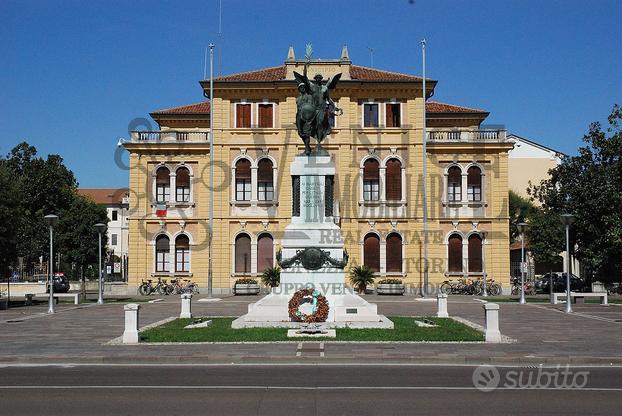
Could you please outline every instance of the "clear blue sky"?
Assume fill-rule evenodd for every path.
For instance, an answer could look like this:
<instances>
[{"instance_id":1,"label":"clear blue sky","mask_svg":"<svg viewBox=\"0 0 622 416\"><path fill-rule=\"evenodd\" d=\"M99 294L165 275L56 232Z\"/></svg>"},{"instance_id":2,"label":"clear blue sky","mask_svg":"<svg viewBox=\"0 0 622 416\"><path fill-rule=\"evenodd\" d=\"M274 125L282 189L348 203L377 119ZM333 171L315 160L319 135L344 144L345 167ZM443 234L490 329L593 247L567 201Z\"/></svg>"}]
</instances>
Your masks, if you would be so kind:
<instances>
[{"instance_id":1,"label":"clear blue sky","mask_svg":"<svg viewBox=\"0 0 622 416\"><path fill-rule=\"evenodd\" d=\"M202 101L203 97L197 81L202 77L205 45L211 41L221 44L219 72L223 74L282 64L290 44L301 57L306 43L313 43L316 57L337 58L342 45L346 43L355 64L370 65L369 47L374 49L374 67L419 75L421 71L420 38L428 38L428 76L440 80L433 99L490 110L489 123L505 124L511 131L573 155L591 121L604 121L614 103L622 103L622 61L618 42L622 40L622 4L618 1L449 1L427 0L325 1L315 0L311 2L222 0L222 38L218 39L218 1L59 1L1 0L0 51L3 60L0 66L0 154L5 154L16 144L25 139L44 153L61 153L83 187L126 187L128 174L113 162L118 137L127 137L127 123L156 109Z\"/></svg>"}]
</instances>

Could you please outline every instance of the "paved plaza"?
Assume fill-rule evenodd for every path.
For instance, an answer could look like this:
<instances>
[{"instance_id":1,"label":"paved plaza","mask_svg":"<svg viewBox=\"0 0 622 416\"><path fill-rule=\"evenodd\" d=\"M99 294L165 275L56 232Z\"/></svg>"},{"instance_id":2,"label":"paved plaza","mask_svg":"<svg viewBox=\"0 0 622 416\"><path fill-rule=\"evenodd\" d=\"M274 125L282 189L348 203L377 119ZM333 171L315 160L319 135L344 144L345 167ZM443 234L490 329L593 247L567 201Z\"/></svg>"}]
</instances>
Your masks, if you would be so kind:
<instances>
[{"instance_id":1,"label":"paved plaza","mask_svg":"<svg viewBox=\"0 0 622 416\"><path fill-rule=\"evenodd\" d=\"M367 343L320 342L253 343L245 344L109 345L110 341L123 333L124 318L123 303L110 303L102 306L91 304L80 305L60 304L55 315L46 315L46 304L13 308L0 312L0 362L7 363L278 363L314 362L319 363L379 363L478 364L482 363L503 364L622 364L622 306L589 304L574 306L575 313L568 315L563 312L564 305L500 303L500 330L516 342L503 344L467 343ZM389 316L410 316L435 315L437 302L413 297L381 297L367 294L366 299L377 304L379 313ZM248 303L256 301L259 297L224 297L220 302L198 302L200 295L192 301L193 315L198 316L239 316L246 312ZM156 303L141 303L140 327L180 314L180 298L174 295ZM459 317L480 325L485 324L482 302L469 297L451 296L448 308L450 316Z\"/></svg>"}]
</instances>

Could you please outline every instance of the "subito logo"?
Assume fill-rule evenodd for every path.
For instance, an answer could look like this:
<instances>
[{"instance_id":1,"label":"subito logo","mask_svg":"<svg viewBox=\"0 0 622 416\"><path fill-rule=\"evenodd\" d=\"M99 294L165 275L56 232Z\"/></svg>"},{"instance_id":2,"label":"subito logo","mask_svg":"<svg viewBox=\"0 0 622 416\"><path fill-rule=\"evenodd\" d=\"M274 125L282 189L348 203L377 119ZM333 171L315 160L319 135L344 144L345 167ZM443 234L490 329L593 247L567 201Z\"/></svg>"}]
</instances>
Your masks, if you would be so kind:
<instances>
[{"instance_id":1,"label":"subito logo","mask_svg":"<svg viewBox=\"0 0 622 416\"><path fill-rule=\"evenodd\" d=\"M483 392L489 392L495 390L498 386L500 382L500 374L497 368L493 366L484 365L486 366L480 366L475 369L472 376L473 385L479 390Z\"/></svg>"}]
</instances>

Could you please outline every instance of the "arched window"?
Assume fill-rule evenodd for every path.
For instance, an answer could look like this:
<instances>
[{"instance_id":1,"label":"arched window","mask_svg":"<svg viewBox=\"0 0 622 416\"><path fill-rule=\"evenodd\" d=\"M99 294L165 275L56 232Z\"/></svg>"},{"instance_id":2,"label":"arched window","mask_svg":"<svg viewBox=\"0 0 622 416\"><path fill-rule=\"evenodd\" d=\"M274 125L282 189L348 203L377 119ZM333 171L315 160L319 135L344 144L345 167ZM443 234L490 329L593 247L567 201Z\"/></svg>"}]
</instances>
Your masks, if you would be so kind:
<instances>
[{"instance_id":1,"label":"arched window","mask_svg":"<svg viewBox=\"0 0 622 416\"><path fill-rule=\"evenodd\" d=\"M448 272L463 272L462 261L462 238L459 234L454 234L449 237L448 252Z\"/></svg>"},{"instance_id":2,"label":"arched window","mask_svg":"<svg viewBox=\"0 0 622 416\"><path fill-rule=\"evenodd\" d=\"M478 202L482 200L481 192L482 184L482 180L481 171L479 167L475 166L471 166L467 172L467 191L468 201L476 201Z\"/></svg>"},{"instance_id":3,"label":"arched window","mask_svg":"<svg viewBox=\"0 0 622 416\"><path fill-rule=\"evenodd\" d=\"M402 272L402 240L401 236L397 233L392 233L387 236L386 247L386 272Z\"/></svg>"},{"instance_id":4,"label":"arched window","mask_svg":"<svg viewBox=\"0 0 622 416\"><path fill-rule=\"evenodd\" d=\"M155 251L156 249L156 269L155 267L156 272L169 272L170 268L169 267L170 241L166 235L161 235L156 238Z\"/></svg>"},{"instance_id":5,"label":"arched window","mask_svg":"<svg viewBox=\"0 0 622 416\"><path fill-rule=\"evenodd\" d=\"M251 241L250 237L246 234L240 234L236 237L235 244L235 273L251 273L251 268L250 266L251 262Z\"/></svg>"},{"instance_id":6,"label":"arched window","mask_svg":"<svg viewBox=\"0 0 622 416\"><path fill-rule=\"evenodd\" d=\"M170 197L170 172L168 168L164 167L159 167L156 172L156 202L168 202Z\"/></svg>"},{"instance_id":7,"label":"arched window","mask_svg":"<svg viewBox=\"0 0 622 416\"><path fill-rule=\"evenodd\" d=\"M366 201L375 201L379 200L379 162L375 159L369 159L365 161L363 168L363 199Z\"/></svg>"},{"instance_id":8,"label":"arched window","mask_svg":"<svg viewBox=\"0 0 622 416\"><path fill-rule=\"evenodd\" d=\"M175 265L175 270L178 272L190 272L190 247L189 240L188 236L181 234L175 240L175 256L176 260Z\"/></svg>"},{"instance_id":9,"label":"arched window","mask_svg":"<svg viewBox=\"0 0 622 416\"><path fill-rule=\"evenodd\" d=\"M176 202L190 202L190 174L188 168L182 167L176 170Z\"/></svg>"},{"instance_id":10,"label":"arched window","mask_svg":"<svg viewBox=\"0 0 622 416\"><path fill-rule=\"evenodd\" d=\"M236 163L235 174L236 198L237 201L250 201L251 197L251 162L247 159L241 159Z\"/></svg>"},{"instance_id":11,"label":"arched window","mask_svg":"<svg viewBox=\"0 0 622 416\"><path fill-rule=\"evenodd\" d=\"M448 169L447 190L447 200L450 202L458 202L462 200L462 193L461 188L462 176L461 169L457 166L453 166Z\"/></svg>"},{"instance_id":12,"label":"arched window","mask_svg":"<svg viewBox=\"0 0 622 416\"><path fill-rule=\"evenodd\" d=\"M371 233L366 235L364 239L364 259L363 263L370 268L375 272L380 272L380 242L379 237L375 234Z\"/></svg>"},{"instance_id":13,"label":"arched window","mask_svg":"<svg viewBox=\"0 0 622 416\"><path fill-rule=\"evenodd\" d=\"M482 272L482 238L476 234L471 234L468 239L468 272Z\"/></svg>"},{"instance_id":14,"label":"arched window","mask_svg":"<svg viewBox=\"0 0 622 416\"><path fill-rule=\"evenodd\" d=\"M258 200L263 201L270 201L274 200L273 166L272 162L266 158L262 158L258 163L257 182L257 186Z\"/></svg>"},{"instance_id":15,"label":"arched window","mask_svg":"<svg viewBox=\"0 0 622 416\"><path fill-rule=\"evenodd\" d=\"M273 253L273 239L270 234L264 233L259 236L257 246L257 273L263 273L267 269L274 265Z\"/></svg>"},{"instance_id":16,"label":"arched window","mask_svg":"<svg viewBox=\"0 0 622 416\"><path fill-rule=\"evenodd\" d=\"M397 159L389 159L386 164L386 200L391 201L400 201L402 198L402 167L400 161Z\"/></svg>"}]
</instances>

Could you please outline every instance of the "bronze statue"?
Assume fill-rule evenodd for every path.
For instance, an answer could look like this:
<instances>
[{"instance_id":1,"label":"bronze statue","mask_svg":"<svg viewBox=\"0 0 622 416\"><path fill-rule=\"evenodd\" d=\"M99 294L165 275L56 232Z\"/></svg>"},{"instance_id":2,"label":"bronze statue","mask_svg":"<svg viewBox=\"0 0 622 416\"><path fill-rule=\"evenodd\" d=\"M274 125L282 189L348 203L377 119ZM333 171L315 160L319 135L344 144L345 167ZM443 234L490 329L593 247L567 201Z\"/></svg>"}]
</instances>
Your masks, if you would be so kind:
<instances>
[{"instance_id":1,"label":"bronze statue","mask_svg":"<svg viewBox=\"0 0 622 416\"><path fill-rule=\"evenodd\" d=\"M311 155L310 137L315 137L317 144L314 154L318 155L323 154L327 154L325 150L321 148L321 143L331 132L331 127L329 121L329 117L333 115L341 115L342 110L337 107L329 95L329 91L335 88L341 77L341 73L338 74L324 82L321 74L316 74L312 82L307 75L307 71L310 60L310 55L308 52L306 61L302 75L294 71L294 75L298 85L299 95L296 101L297 105L296 124L299 136L301 137L305 145L305 155Z\"/></svg>"}]
</instances>

